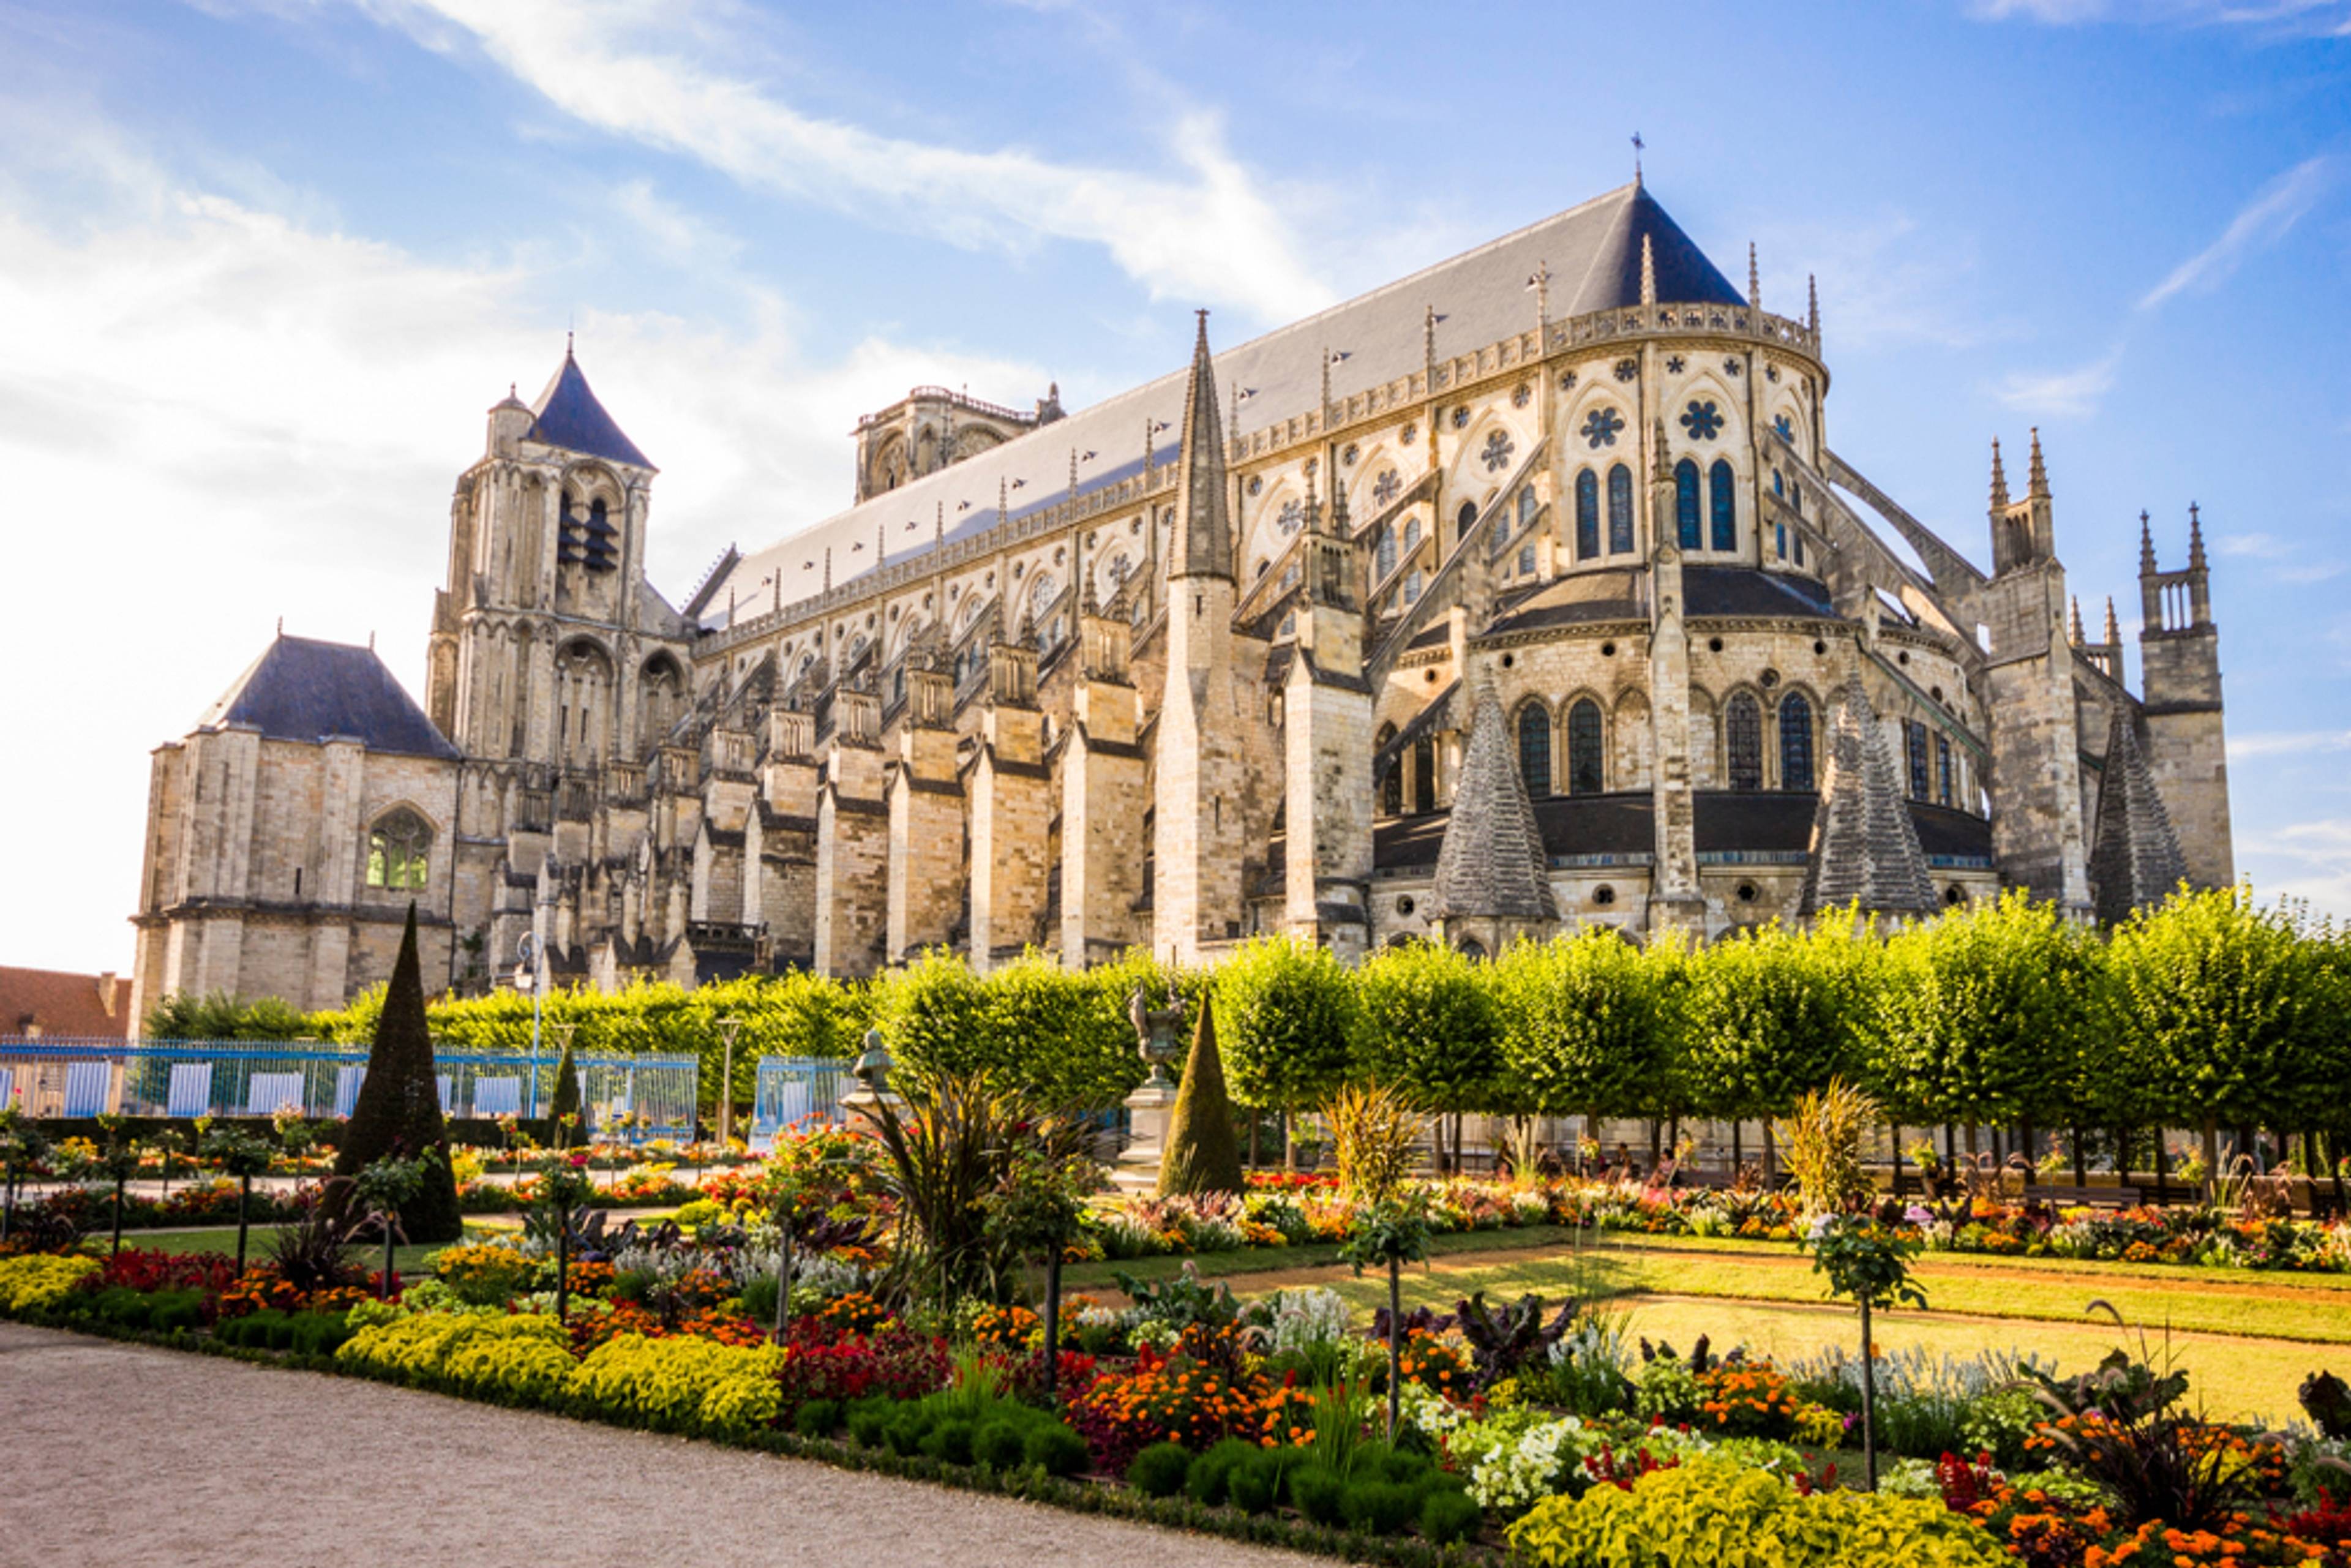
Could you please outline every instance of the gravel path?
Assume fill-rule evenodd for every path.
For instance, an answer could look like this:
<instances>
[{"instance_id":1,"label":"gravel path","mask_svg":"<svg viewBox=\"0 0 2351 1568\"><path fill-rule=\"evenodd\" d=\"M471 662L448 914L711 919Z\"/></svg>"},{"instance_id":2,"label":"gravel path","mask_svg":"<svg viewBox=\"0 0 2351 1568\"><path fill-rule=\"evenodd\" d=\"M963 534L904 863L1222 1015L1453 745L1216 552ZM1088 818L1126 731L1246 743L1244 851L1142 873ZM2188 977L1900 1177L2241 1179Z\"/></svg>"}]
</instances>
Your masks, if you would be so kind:
<instances>
[{"instance_id":1,"label":"gravel path","mask_svg":"<svg viewBox=\"0 0 2351 1568\"><path fill-rule=\"evenodd\" d=\"M0 1322L0 1427L8 1448L0 1518L0 1564L9 1568L135 1568L147 1564L234 1564L240 1568L404 1562L466 1568L515 1564L690 1562L699 1568L810 1563L829 1568L1147 1563L1154 1568L1303 1568L1321 1560L809 1463L473 1404L364 1382L275 1370Z\"/></svg>"}]
</instances>

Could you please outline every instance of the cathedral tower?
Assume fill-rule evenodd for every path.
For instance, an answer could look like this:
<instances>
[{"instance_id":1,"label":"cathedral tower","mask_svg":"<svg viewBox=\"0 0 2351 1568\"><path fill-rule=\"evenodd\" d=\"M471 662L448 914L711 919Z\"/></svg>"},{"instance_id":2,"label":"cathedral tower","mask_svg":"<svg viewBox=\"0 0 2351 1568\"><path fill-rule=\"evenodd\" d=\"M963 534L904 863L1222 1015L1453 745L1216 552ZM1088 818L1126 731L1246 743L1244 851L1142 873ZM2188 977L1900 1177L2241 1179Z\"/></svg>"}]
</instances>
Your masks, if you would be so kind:
<instances>
[{"instance_id":1,"label":"cathedral tower","mask_svg":"<svg viewBox=\"0 0 2351 1568\"><path fill-rule=\"evenodd\" d=\"M2176 831L2190 878L2198 886L2227 886L2234 881L2217 626L2211 617L2208 566L2198 507L2191 504L2189 564L2185 570L2159 570L2146 516L2142 514L2140 575L2143 617L2140 641L2147 764Z\"/></svg>"}]
</instances>

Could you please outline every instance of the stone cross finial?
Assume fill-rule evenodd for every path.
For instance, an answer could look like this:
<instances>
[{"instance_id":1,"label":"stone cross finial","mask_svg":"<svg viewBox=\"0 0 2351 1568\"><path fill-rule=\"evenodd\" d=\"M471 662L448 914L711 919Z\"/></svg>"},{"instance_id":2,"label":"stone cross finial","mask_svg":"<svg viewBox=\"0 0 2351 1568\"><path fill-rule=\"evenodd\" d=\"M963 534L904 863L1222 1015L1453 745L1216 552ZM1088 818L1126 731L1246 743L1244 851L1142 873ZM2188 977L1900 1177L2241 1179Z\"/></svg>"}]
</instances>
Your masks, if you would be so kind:
<instances>
[{"instance_id":1,"label":"stone cross finial","mask_svg":"<svg viewBox=\"0 0 2351 1568\"><path fill-rule=\"evenodd\" d=\"M1808 274L1808 329L1815 340L1816 348L1820 327L1820 316L1815 276Z\"/></svg>"}]
</instances>

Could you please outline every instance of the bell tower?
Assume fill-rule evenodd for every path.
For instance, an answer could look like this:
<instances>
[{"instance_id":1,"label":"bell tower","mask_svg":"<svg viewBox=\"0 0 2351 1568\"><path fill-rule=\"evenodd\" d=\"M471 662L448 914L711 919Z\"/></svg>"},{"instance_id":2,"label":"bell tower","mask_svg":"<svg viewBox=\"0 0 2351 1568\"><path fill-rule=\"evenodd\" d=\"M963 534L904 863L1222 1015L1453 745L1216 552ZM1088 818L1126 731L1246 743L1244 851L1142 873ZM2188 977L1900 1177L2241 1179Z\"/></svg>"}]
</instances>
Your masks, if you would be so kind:
<instances>
[{"instance_id":1,"label":"bell tower","mask_svg":"<svg viewBox=\"0 0 2351 1568\"><path fill-rule=\"evenodd\" d=\"M2140 643L2147 764L2178 836L2190 882L2204 887L2228 886L2235 881L2217 631L2210 608L2209 569L2198 507L2191 502L2189 559L2185 570L2162 570L2158 564L2147 516L2143 512L2139 573L2143 615Z\"/></svg>"}]
</instances>

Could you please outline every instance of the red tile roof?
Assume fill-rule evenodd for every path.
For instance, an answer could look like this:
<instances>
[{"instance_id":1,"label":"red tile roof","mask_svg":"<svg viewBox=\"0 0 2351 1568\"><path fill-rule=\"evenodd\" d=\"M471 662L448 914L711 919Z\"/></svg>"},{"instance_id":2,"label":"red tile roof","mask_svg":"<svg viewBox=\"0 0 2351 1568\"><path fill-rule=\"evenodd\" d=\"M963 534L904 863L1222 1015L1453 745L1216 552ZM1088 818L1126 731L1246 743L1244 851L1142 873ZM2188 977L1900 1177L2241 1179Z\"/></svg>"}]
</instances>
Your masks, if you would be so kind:
<instances>
[{"instance_id":1,"label":"red tile roof","mask_svg":"<svg viewBox=\"0 0 2351 1568\"><path fill-rule=\"evenodd\" d=\"M131 1031L128 1013L131 981L111 973L98 975L0 967L0 1036L35 1035L55 1038L128 1038Z\"/></svg>"}]
</instances>

